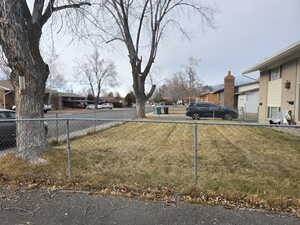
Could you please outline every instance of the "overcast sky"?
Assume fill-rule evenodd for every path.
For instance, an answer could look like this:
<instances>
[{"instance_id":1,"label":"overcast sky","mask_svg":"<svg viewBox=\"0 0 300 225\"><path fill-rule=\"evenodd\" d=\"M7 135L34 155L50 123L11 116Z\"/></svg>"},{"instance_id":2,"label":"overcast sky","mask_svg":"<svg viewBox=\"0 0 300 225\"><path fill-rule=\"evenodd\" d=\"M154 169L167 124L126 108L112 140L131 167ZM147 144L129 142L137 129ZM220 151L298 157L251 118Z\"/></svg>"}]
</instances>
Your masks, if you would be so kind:
<instances>
[{"instance_id":1,"label":"overcast sky","mask_svg":"<svg viewBox=\"0 0 300 225\"><path fill-rule=\"evenodd\" d=\"M189 41L185 40L178 32L169 34L161 44L159 51L158 57L155 63L157 68L155 80L159 85L172 73L181 69L183 64L186 64L189 57L195 57L201 59L198 71L199 77L205 84L212 85L221 83L228 70L230 70L236 75L240 75L242 71L253 65L285 48L294 42L300 40L300 30L299 26L300 16L300 0L212 0L205 1L215 3L219 11L215 19L216 29L203 28L197 23L192 23L199 18L191 18L183 23L193 40ZM64 73L73 89L78 90L77 79L74 74L75 61L80 59L83 55L88 54L91 48L85 44L75 42L70 45L64 35L59 35L55 38L60 41L56 43L56 48L59 55ZM103 57L112 59L116 64L120 78L120 85L113 91L119 91L124 95L131 87L131 80L130 69L128 63L128 59L125 48L109 48L103 47L101 50ZM49 39L44 37L44 42L49 42Z\"/></svg>"}]
</instances>

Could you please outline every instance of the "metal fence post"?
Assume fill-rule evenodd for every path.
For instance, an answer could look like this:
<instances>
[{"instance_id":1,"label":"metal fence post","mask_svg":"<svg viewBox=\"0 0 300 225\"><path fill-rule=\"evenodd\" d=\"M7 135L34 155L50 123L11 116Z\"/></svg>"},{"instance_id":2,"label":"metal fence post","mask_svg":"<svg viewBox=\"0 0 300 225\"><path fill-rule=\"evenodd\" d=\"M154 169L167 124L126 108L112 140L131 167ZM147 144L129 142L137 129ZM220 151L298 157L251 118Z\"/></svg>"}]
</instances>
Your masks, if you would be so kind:
<instances>
[{"instance_id":1,"label":"metal fence post","mask_svg":"<svg viewBox=\"0 0 300 225\"><path fill-rule=\"evenodd\" d=\"M67 134L67 157L68 161L67 174L70 179L72 176L72 155L70 143L70 129L69 120L65 121L67 122L66 130Z\"/></svg>"},{"instance_id":2,"label":"metal fence post","mask_svg":"<svg viewBox=\"0 0 300 225\"><path fill-rule=\"evenodd\" d=\"M58 113L56 113L56 138L57 144L59 141L59 135L58 122Z\"/></svg>"},{"instance_id":3,"label":"metal fence post","mask_svg":"<svg viewBox=\"0 0 300 225\"><path fill-rule=\"evenodd\" d=\"M96 132L96 128L97 126L96 124L97 120L96 122L97 114L97 109L95 107L95 115L94 128L94 132Z\"/></svg>"},{"instance_id":4,"label":"metal fence post","mask_svg":"<svg viewBox=\"0 0 300 225\"><path fill-rule=\"evenodd\" d=\"M193 181L194 185L197 185L198 183L198 160L197 160L199 144L198 131L198 126L196 123L194 126L194 147L193 164Z\"/></svg>"}]
</instances>

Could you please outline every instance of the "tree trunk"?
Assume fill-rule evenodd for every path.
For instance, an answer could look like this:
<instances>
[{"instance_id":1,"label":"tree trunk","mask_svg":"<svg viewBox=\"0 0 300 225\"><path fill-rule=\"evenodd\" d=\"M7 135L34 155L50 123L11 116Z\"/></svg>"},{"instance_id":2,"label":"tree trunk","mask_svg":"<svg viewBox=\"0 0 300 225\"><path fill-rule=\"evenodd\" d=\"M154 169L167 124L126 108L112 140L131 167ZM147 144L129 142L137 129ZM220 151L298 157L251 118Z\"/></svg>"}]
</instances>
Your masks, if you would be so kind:
<instances>
[{"instance_id":1,"label":"tree trunk","mask_svg":"<svg viewBox=\"0 0 300 225\"><path fill-rule=\"evenodd\" d=\"M95 105L95 109L98 109L99 99L100 101L99 96L96 96L94 104Z\"/></svg>"},{"instance_id":2,"label":"tree trunk","mask_svg":"<svg viewBox=\"0 0 300 225\"><path fill-rule=\"evenodd\" d=\"M136 99L136 105L137 117L140 118L146 118L146 112L145 108L146 100L145 100L142 98L137 96Z\"/></svg>"},{"instance_id":3,"label":"tree trunk","mask_svg":"<svg viewBox=\"0 0 300 225\"><path fill-rule=\"evenodd\" d=\"M0 44L8 62L11 71L10 78L15 88L15 95L17 115L17 153L22 158L32 161L37 162L40 153L46 150L47 146L47 139L46 139L44 122L40 121L18 121L24 119L40 118L43 117L43 106L44 102L45 86L49 73L49 67L44 62L40 53L39 45L42 32L42 27L40 23L34 21L30 14L26 1L7 1L0 1L0 19L5 18L4 24L0 22ZM24 82L20 86L20 76ZM8 12L7 17L2 17Z\"/></svg>"},{"instance_id":4,"label":"tree trunk","mask_svg":"<svg viewBox=\"0 0 300 225\"><path fill-rule=\"evenodd\" d=\"M134 66L132 67L133 73L132 71L133 79L133 87L136 98L136 107L137 117L140 118L146 118L145 105L147 98L145 92L145 77L144 79L141 75L140 77L140 72L136 72L136 71L140 71L139 68L135 68Z\"/></svg>"},{"instance_id":5,"label":"tree trunk","mask_svg":"<svg viewBox=\"0 0 300 225\"><path fill-rule=\"evenodd\" d=\"M140 71L140 68L135 68L133 64L132 67L133 73L132 71L133 79L133 87L136 99L136 107L137 117L140 118L146 118L146 110L145 108L147 100L152 96L155 90L156 86L154 85L153 84L150 91L147 95L145 92L145 81L147 76L146 75L142 75L140 72L136 72L136 71Z\"/></svg>"},{"instance_id":6,"label":"tree trunk","mask_svg":"<svg viewBox=\"0 0 300 225\"><path fill-rule=\"evenodd\" d=\"M46 135L45 131L46 123L42 121L17 121L17 155L27 160L35 161L39 156L43 152L47 150L48 146ZM45 85L40 81L29 80L27 75L26 87L24 91L20 91L20 87L16 89L16 97L17 119L19 120L31 118L42 118L43 116L44 95L45 91ZM34 71L34 67L33 69L30 71Z\"/></svg>"},{"instance_id":7,"label":"tree trunk","mask_svg":"<svg viewBox=\"0 0 300 225\"><path fill-rule=\"evenodd\" d=\"M49 68L41 59L32 64L25 64L25 66L17 67L12 70L12 78L15 85L16 115L17 113L17 137L16 141L17 145L17 153L21 158L32 161L36 161L39 160L39 155L48 149L48 144L46 134L46 122L42 121L20 121L26 119L43 118L44 111L43 113L46 80L49 74ZM19 76L23 76L25 80L25 89L21 89L19 82Z\"/></svg>"}]
</instances>

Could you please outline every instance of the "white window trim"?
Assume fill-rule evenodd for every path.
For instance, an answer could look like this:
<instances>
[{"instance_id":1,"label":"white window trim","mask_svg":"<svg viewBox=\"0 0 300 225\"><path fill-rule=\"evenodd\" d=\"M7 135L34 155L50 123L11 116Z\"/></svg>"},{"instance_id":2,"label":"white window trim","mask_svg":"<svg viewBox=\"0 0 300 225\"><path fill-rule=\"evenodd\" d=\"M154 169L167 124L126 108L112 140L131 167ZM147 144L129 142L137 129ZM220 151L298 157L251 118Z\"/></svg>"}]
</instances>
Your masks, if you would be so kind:
<instances>
[{"instance_id":1,"label":"white window trim","mask_svg":"<svg viewBox=\"0 0 300 225\"><path fill-rule=\"evenodd\" d=\"M267 106L267 119L269 120L270 119L274 119L268 115L271 114L269 112L269 108L273 107L274 108L279 108L281 112L281 106Z\"/></svg>"},{"instance_id":2,"label":"white window trim","mask_svg":"<svg viewBox=\"0 0 300 225\"><path fill-rule=\"evenodd\" d=\"M269 70L269 82L270 82L281 79L282 77L282 73L281 75L282 70L281 66L274 68ZM278 75L279 73L279 77L275 79L271 79L272 77L271 73L272 75L272 71L275 71L273 70L278 70L279 71Z\"/></svg>"}]
</instances>

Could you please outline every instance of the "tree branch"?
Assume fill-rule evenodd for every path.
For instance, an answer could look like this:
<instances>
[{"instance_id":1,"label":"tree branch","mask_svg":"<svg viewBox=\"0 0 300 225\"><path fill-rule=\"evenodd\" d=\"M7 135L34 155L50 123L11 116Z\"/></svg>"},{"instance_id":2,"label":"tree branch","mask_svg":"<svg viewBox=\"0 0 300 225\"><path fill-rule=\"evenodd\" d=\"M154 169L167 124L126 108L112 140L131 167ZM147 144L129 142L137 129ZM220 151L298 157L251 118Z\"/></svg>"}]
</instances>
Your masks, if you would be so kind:
<instances>
[{"instance_id":1,"label":"tree branch","mask_svg":"<svg viewBox=\"0 0 300 225\"><path fill-rule=\"evenodd\" d=\"M56 7L53 8L53 12L54 12L66 9L73 8L80 8L80 7L85 5L89 6L93 5L89 2L83 2L81 3L77 3L65 5L60 6Z\"/></svg>"},{"instance_id":2,"label":"tree branch","mask_svg":"<svg viewBox=\"0 0 300 225\"><path fill-rule=\"evenodd\" d=\"M152 85L150 92L146 95L147 100L148 99L151 98L151 97L153 94L156 88L156 85Z\"/></svg>"},{"instance_id":3,"label":"tree branch","mask_svg":"<svg viewBox=\"0 0 300 225\"><path fill-rule=\"evenodd\" d=\"M65 5L54 7L54 4L55 0L49 0L48 6L47 7L42 17L41 18L41 24L42 26L48 21L51 16L53 12L55 12L66 9L73 8L80 8L85 5L91 6L91 3L87 2L76 3L72 4Z\"/></svg>"},{"instance_id":4,"label":"tree branch","mask_svg":"<svg viewBox=\"0 0 300 225\"><path fill-rule=\"evenodd\" d=\"M41 20L44 6L45 0L35 0L34 5L33 11L32 14L32 23L35 24L40 22Z\"/></svg>"}]
</instances>

